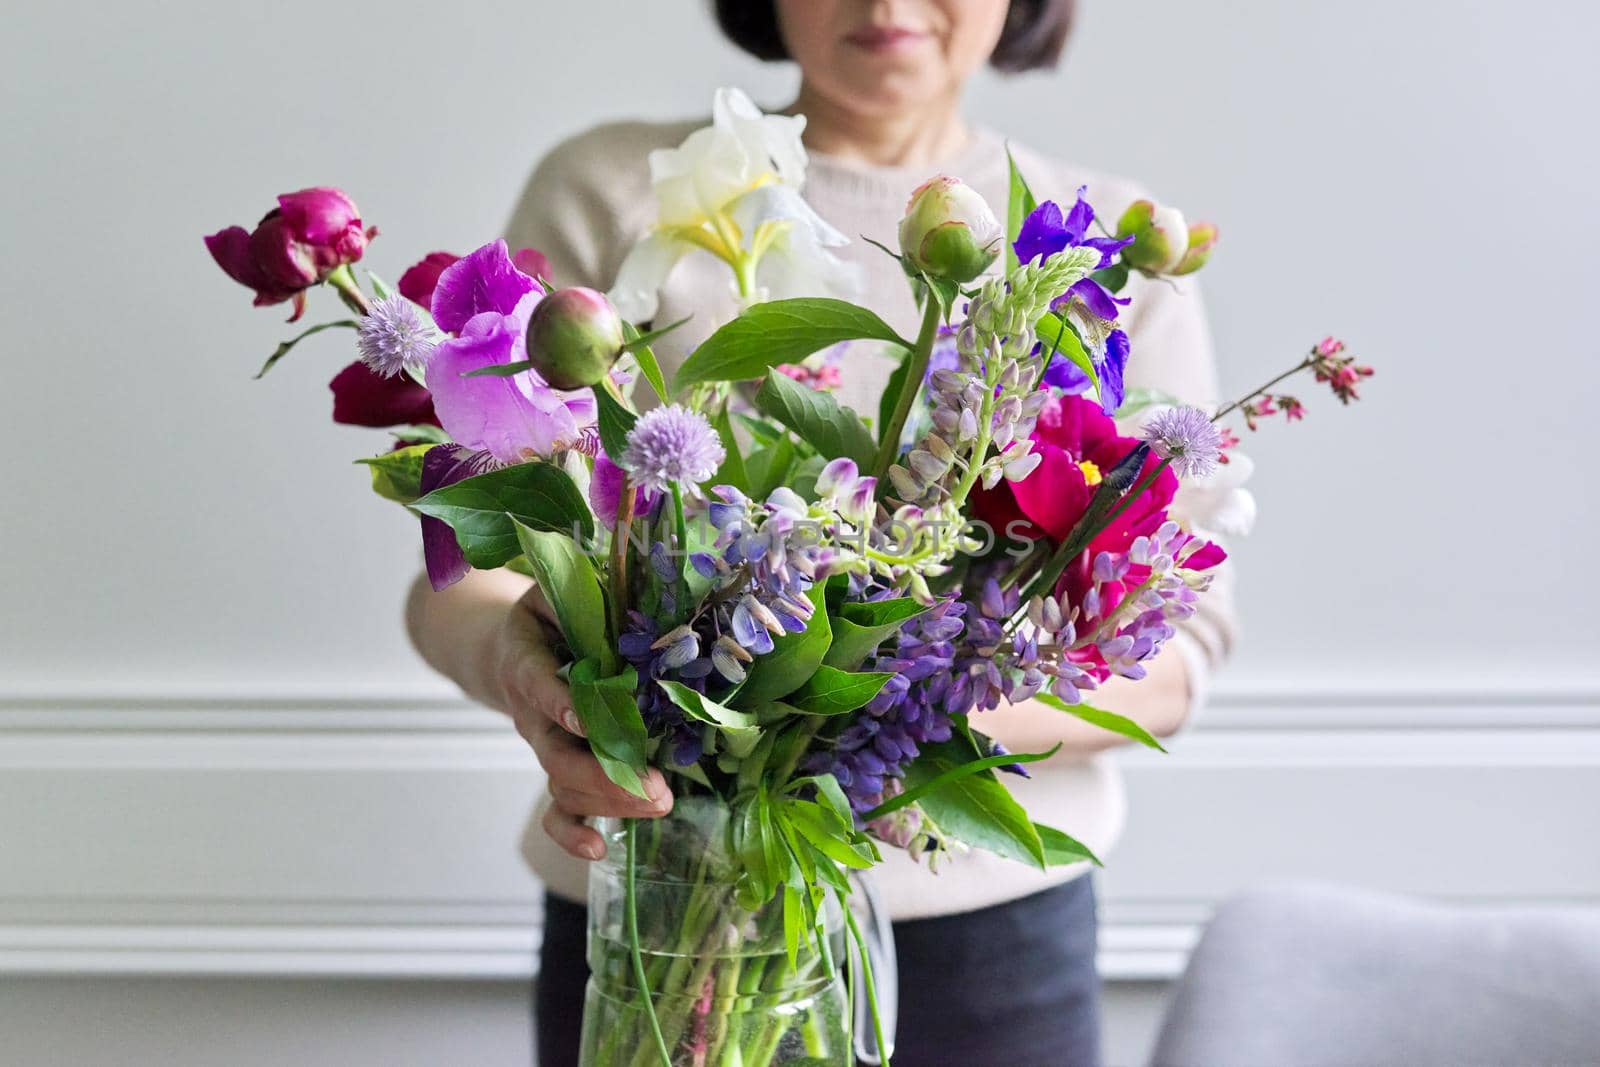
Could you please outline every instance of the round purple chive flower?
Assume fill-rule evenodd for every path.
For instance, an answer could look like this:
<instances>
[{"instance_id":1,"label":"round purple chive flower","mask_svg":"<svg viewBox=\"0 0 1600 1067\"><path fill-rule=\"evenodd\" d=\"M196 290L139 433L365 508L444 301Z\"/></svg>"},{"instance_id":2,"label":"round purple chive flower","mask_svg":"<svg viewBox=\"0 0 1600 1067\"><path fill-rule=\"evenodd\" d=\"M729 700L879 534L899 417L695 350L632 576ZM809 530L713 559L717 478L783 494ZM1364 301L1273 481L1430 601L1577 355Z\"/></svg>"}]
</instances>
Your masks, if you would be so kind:
<instances>
[{"instance_id":1,"label":"round purple chive flower","mask_svg":"<svg viewBox=\"0 0 1600 1067\"><path fill-rule=\"evenodd\" d=\"M627 435L627 444L619 464L629 472L634 484L658 491L668 490L675 482L697 484L712 476L725 458L725 450L716 432L702 415L676 404L654 408L642 415Z\"/></svg>"},{"instance_id":2,"label":"round purple chive flower","mask_svg":"<svg viewBox=\"0 0 1600 1067\"><path fill-rule=\"evenodd\" d=\"M435 332L424 320L414 303L396 294L376 302L358 326L357 345L361 361L376 373L386 378L392 378L407 370L420 374L433 354L436 342Z\"/></svg>"},{"instance_id":3,"label":"round purple chive flower","mask_svg":"<svg viewBox=\"0 0 1600 1067\"><path fill-rule=\"evenodd\" d=\"M1144 435L1159 455L1169 460L1177 473L1183 478L1203 478L1215 470L1221 451L1222 439L1217 427L1203 411L1190 406L1179 406L1164 410L1152 417L1144 426Z\"/></svg>"}]
</instances>

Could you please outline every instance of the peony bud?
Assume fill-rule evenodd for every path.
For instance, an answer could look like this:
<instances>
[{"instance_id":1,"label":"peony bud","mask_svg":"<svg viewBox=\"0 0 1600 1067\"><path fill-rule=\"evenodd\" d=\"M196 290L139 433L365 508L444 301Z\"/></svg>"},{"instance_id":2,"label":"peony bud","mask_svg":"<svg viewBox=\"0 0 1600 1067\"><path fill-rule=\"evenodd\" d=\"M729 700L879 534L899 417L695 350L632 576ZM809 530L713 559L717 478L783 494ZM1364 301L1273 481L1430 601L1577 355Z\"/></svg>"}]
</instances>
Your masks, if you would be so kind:
<instances>
[{"instance_id":1,"label":"peony bud","mask_svg":"<svg viewBox=\"0 0 1600 1067\"><path fill-rule=\"evenodd\" d=\"M1185 275L1198 270L1205 265L1219 237L1218 229L1215 224L1202 222L1192 225L1189 229L1187 250L1177 266L1170 272L1175 275Z\"/></svg>"},{"instance_id":2,"label":"peony bud","mask_svg":"<svg viewBox=\"0 0 1600 1067\"><path fill-rule=\"evenodd\" d=\"M989 206L978 193L957 179L941 176L927 180L913 192L899 227L899 243L902 252L915 267L931 275L959 283L969 282L984 272L999 254L1004 238L1003 230Z\"/></svg>"},{"instance_id":3,"label":"peony bud","mask_svg":"<svg viewBox=\"0 0 1600 1067\"><path fill-rule=\"evenodd\" d=\"M1117 237L1133 237L1135 241L1121 252L1122 260L1131 267L1154 273L1171 273L1179 266L1189 246L1188 228L1182 215L1176 209L1159 205L1149 200L1138 200L1129 206L1118 222Z\"/></svg>"},{"instance_id":4,"label":"peony bud","mask_svg":"<svg viewBox=\"0 0 1600 1067\"><path fill-rule=\"evenodd\" d=\"M215 261L231 278L256 292L255 305L260 306L293 300L295 309L291 321L299 318L304 308L304 290L326 278L333 270L360 259L376 228L363 228L358 209L346 194L336 188L320 187L278 196L278 207L267 214L252 232L235 225L204 238Z\"/></svg>"},{"instance_id":5,"label":"peony bud","mask_svg":"<svg viewBox=\"0 0 1600 1067\"><path fill-rule=\"evenodd\" d=\"M527 327L527 354L535 369L552 388L574 389L596 385L603 379L622 352L625 341L621 317L604 295L592 289L574 287L558 290L542 298L534 308Z\"/></svg>"}]
</instances>

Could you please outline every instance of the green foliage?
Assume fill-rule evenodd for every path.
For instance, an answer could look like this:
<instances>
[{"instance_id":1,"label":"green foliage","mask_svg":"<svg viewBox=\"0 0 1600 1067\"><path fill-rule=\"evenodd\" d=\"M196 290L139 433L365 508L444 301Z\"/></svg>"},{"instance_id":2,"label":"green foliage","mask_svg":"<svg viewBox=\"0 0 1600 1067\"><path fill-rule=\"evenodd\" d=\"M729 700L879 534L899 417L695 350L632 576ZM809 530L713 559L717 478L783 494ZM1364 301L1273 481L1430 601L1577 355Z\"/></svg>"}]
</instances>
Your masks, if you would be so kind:
<instances>
[{"instance_id":1,"label":"green foliage","mask_svg":"<svg viewBox=\"0 0 1600 1067\"><path fill-rule=\"evenodd\" d=\"M1130 275L1130 271L1127 265L1119 262L1111 266L1094 271L1091 276L1096 281L1113 293L1119 293L1125 286Z\"/></svg>"},{"instance_id":2,"label":"green foliage","mask_svg":"<svg viewBox=\"0 0 1600 1067\"><path fill-rule=\"evenodd\" d=\"M893 673L854 673L829 666L825 664L817 667L814 674L788 698L788 703L800 711L809 714L828 716L846 713L861 707L874 698L891 677Z\"/></svg>"},{"instance_id":3,"label":"green foliage","mask_svg":"<svg viewBox=\"0 0 1600 1067\"><path fill-rule=\"evenodd\" d=\"M990 768L1010 762L1027 762L1046 758L1053 753L995 756L972 761L972 748L964 739L956 738L950 741L923 747L920 755L907 768L905 778L906 791L893 800L912 794L926 815L945 831L963 842L1041 869L1045 868L1045 851L1039 833L1023 808L996 778Z\"/></svg>"},{"instance_id":4,"label":"green foliage","mask_svg":"<svg viewBox=\"0 0 1600 1067\"><path fill-rule=\"evenodd\" d=\"M807 595L815 609L805 630L798 633L786 633L774 639L773 650L757 658L734 698L734 704L743 709L751 709L763 703L785 697L804 685L822 663L831 640L831 630L824 602L824 583L818 582L808 590Z\"/></svg>"},{"instance_id":5,"label":"green foliage","mask_svg":"<svg viewBox=\"0 0 1600 1067\"><path fill-rule=\"evenodd\" d=\"M610 780L633 795L646 798L642 780L646 774L647 734L635 697L637 674L630 666L616 676L604 677L596 660L584 659L574 665L569 675L569 686L574 709L584 729L589 745Z\"/></svg>"},{"instance_id":6,"label":"green foliage","mask_svg":"<svg viewBox=\"0 0 1600 1067\"><path fill-rule=\"evenodd\" d=\"M1046 691L1033 696L1034 700L1056 710L1070 714L1094 725L1110 731L1162 752L1166 751L1156 738L1134 721L1122 715L1083 704L1069 704Z\"/></svg>"},{"instance_id":7,"label":"green foliage","mask_svg":"<svg viewBox=\"0 0 1600 1067\"><path fill-rule=\"evenodd\" d=\"M840 605L835 618L831 620L833 640L823 662L829 666L845 670L853 670L863 662L888 638L896 633L905 622L927 611L931 608L909 597L871 602L848 602Z\"/></svg>"},{"instance_id":8,"label":"green foliage","mask_svg":"<svg viewBox=\"0 0 1600 1067\"><path fill-rule=\"evenodd\" d=\"M656 682L672 702L690 718L713 727L723 739L728 752L739 758L749 757L763 736L754 714L725 707L693 689L674 681L662 679Z\"/></svg>"},{"instance_id":9,"label":"green foliage","mask_svg":"<svg viewBox=\"0 0 1600 1067\"><path fill-rule=\"evenodd\" d=\"M429 444L450 443L450 436L440 427L429 424L418 424L393 428L389 432L399 441L406 444Z\"/></svg>"},{"instance_id":10,"label":"green foliage","mask_svg":"<svg viewBox=\"0 0 1600 1067\"><path fill-rule=\"evenodd\" d=\"M894 411L903 388L913 355L909 350L901 359L889 376L879 402L878 419L877 425L881 443L881 434L892 424Z\"/></svg>"},{"instance_id":11,"label":"green foliage","mask_svg":"<svg viewBox=\"0 0 1600 1067\"><path fill-rule=\"evenodd\" d=\"M638 364L642 374L663 402L671 398L658 361L645 335L641 334L633 325L624 321L623 328L627 351L631 352Z\"/></svg>"},{"instance_id":12,"label":"green foliage","mask_svg":"<svg viewBox=\"0 0 1600 1067\"><path fill-rule=\"evenodd\" d=\"M735 434L726 403L717 409L711 420L713 426L717 431L725 452L725 457L714 477L712 485L731 485L744 492L750 492L750 481L741 445Z\"/></svg>"},{"instance_id":13,"label":"green foliage","mask_svg":"<svg viewBox=\"0 0 1600 1067\"><path fill-rule=\"evenodd\" d=\"M854 460L862 470L870 470L878 446L872 434L854 410L840 405L831 395L803 385L777 370L771 370L755 396L755 406L762 412L790 429L826 459L845 457Z\"/></svg>"},{"instance_id":14,"label":"green foliage","mask_svg":"<svg viewBox=\"0 0 1600 1067\"><path fill-rule=\"evenodd\" d=\"M869 310L847 302L829 298L800 298L756 304L716 331L687 358L675 375L674 386L679 392L701 381L733 381L759 378L776 365L798 362L811 354L841 341L874 339L910 347L895 331Z\"/></svg>"},{"instance_id":15,"label":"green foliage","mask_svg":"<svg viewBox=\"0 0 1600 1067\"><path fill-rule=\"evenodd\" d=\"M414 511L439 519L451 527L468 562L478 569L496 569L520 553L514 521L534 529L570 534L576 529L583 538L593 537L593 520L588 505L572 480L560 467L537 461L491 471L430 492L410 505Z\"/></svg>"},{"instance_id":16,"label":"green foliage","mask_svg":"<svg viewBox=\"0 0 1600 1067\"><path fill-rule=\"evenodd\" d=\"M1073 325L1053 312L1047 312L1036 324L1036 333L1046 352L1059 352L1086 374L1092 384L1099 390L1099 378L1092 359Z\"/></svg>"},{"instance_id":17,"label":"green foliage","mask_svg":"<svg viewBox=\"0 0 1600 1067\"><path fill-rule=\"evenodd\" d=\"M254 377L260 380L282 358L301 341L315 334L331 328L342 328L357 329L359 324L356 320L338 320L312 326L290 339L279 344L267 359Z\"/></svg>"},{"instance_id":18,"label":"green foliage","mask_svg":"<svg viewBox=\"0 0 1600 1067\"><path fill-rule=\"evenodd\" d=\"M749 484L749 495L756 500L764 499L779 485L786 484L796 456L795 446L788 434L778 437L769 444L757 448L744 458Z\"/></svg>"},{"instance_id":19,"label":"green foliage","mask_svg":"<svg viewBox=\"0 0 1600 1067\"><path fill-rule=\"evenodd\" d=\"M1037 205L1037 201L1007 147L1009 182L1007 213L1007 238L1005 252L1005 268L1007 273L1019 265L1013 246L1019 234L1022 223Z\"/></svg>"},{"instance_id":20,"label":"green foliage","mask_svg":"<svg viewBox=\"0 0 1600 1067\"><path fill-rule=\"evenodd\" d=\"M420 483L424 456L435 445L423 443L394 450L381 456L359 459L353 462L369 466L373 491L384 498L403 504L410 504L421 495Z\"/></svg>"},{"instance_id":21,"label":"green foliage","mask_svg":"<svg viewBox=\"0 0 1600 1067\"><path fill-rule=\"evenodd\" d=\"M513 519L517 539L540 590L556 612L564 639L579 659L593 659L604 674L610 674L616 664L613 643L607 632L605 603L599 579L592 564L567 534L533 529Z\"/></svg>"},{"instance_id":22,"label":"green foliage","mask_svg":"<svg viewBox=\"0 0 1600 1067\"><path fill-rule=\"evenodd\" d=\"M1034 824L1044 849L1045 862L1047 866L1056 866L1087 862L1097 866L1104 866L1096 855L1085 845L1058 829L1039 823Z\"/></svg>"},{"instance_id":23,"label":"green foliage","mask_svg":"<svg viewBox=\"0 0 1600 1067\"><path fill-rule=\"evenodd\" d=\"M636 329L623 346L623 352L637 352L642 349L647 349L657 340L688 322L692 316L686 316L668 325L640 334Z\"/></svg>"},{"instance_id":24,"label":"green foliage","mask_svg":"<svg viewBox=\"0 0 1600 1067\"><path fill-rule=\"evenodd\" d=\"M624 406L608 389L601 387L592 390L597 406L597 421L602 445L607 455L615 462L620 459L626 446L626 436L637 420L637 415Z\"/></svg>"},{"instance_id":25,"label":"green foliage","mask_svg":"<svg viewBox=\"0 0 1600 1067\"><path fill-rule=\"evenodd\" d=\"M1124 402L1117 412L1118 418L1124 418L1157 405L1178 405L1182 403L1181 399L1173 394L1150 388L1131 388L1126 391Z\"/></svg>"}]
</instances>

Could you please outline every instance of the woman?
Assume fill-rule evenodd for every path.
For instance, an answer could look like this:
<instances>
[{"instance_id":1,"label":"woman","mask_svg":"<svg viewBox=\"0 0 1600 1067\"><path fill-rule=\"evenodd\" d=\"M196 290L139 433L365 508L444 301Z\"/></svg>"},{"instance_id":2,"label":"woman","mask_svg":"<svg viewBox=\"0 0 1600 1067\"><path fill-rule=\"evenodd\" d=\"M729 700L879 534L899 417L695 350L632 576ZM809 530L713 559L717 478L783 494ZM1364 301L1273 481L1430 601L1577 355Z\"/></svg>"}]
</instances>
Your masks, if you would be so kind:
<instances>
[{"instance_id":1,"label":"woman","mask_svg":"<svg viewBox=\"0 0 1600 1067\"><path fill-rule=\"evenodd\" d=\"M1007 186L1005 148L998 136L961 118L964 84L986 60L1006 71L1052 66L1060 53L1073 10L1066 0L718 0L718 23L735 43L763 59L794 59L801 71L800 91L790 110L807 116L807 200L841 232L890 238L910 190L934 173L958 176L1003 209ZM1083 866L1038 872L975 850L930 875L895 849L877 878L894 916L901 971L898 1064L1096 1064L1099 1057L1094 894ZM419 580L408 609L411 634L424 657L476 699L508 712L549 775L549 792L524 847L548 891L538 1008L540 1065L557 1067L576 1058L584 981L583 864L603 853L588 816L659 816L671 807L667 784L652 770L645 803L612 786L585 747L550 650L550 612L525 580L507 572L477 572L440 595ZM623 123L599 127L556 148L534 173L506 235L512 247L532 246L546 253L558 282L607 289L627 251L654 220L646 154L681 142L697 121L674 124ZM983 729L1017 752L1062 744L1061 753L1014 789L1031 814L1064 827L1104 857L1120 832L1124 801L1117 770L1100 755L1119 738L1031 703L983 712ZM1200 304L1189 281L1182 290L1134 281L1127 323L1133 342L1130 384L1157 387L1198 405L1215 404L1214 368ZM1232 632L1224 595L1215 594L1142 683L1107 683L1096 702L1130 715L1160 736L1180 727ZM657 322L700 314L657 350L669 367L733 308L706 310L707 298L728 293L725 267L691 257L679 263L662 292ZM1012 144L1012 151L1039 196L1070 201L1081 184L1099 210L1113 218L1142 191L1124 180L1089 173ZM915 330L916 312L899 266L863 241L841 251L863 271L863 300L904 331ZM853 360L838 392L858 410L875 410L889 365Z\"/></svg>"}]
</instances>

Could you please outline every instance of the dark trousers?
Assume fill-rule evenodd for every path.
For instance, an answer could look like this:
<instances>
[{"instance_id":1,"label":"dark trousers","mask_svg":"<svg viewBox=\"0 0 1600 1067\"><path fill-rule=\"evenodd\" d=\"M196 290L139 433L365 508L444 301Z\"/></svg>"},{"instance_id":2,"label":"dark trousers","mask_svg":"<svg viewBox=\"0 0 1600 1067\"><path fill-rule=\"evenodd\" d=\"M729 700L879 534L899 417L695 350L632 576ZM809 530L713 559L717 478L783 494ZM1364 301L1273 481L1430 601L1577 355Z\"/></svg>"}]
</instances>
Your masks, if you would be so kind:
<instances>
[{"instance_id":1,"label":"dark trousers","mask_svg":"<svg viewBox=\"0 0 1600 1067\"><path fill-rule=\"evenodd\" d=\"M955 915L894 923L899 969L900 1011L894 1061L895 1067L1100 1067L1099 981L1095 967L1096 929L1095 896L1089 876L1009 903ZM584 907L547 895L540 974L535 991L538 1067L574 1067L578 1055L584 987L587 980Z\"/></svg>"}]
</instances>

